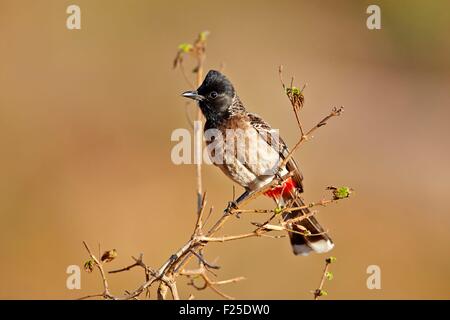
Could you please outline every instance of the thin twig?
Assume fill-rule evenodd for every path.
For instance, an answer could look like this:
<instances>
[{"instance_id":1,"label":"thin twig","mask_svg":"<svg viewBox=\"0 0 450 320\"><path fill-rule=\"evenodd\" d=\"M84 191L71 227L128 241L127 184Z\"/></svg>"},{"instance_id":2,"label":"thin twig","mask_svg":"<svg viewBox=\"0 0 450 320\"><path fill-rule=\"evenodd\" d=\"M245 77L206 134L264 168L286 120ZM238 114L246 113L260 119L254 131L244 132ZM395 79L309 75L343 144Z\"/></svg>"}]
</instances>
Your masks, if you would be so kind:
<instances>
[{"instance_id":1,"label":"thin twig","mask_svg":"<svg viewBox=\"0 0 450 320\"><path fill-rule=\"evenodd\" d=\"M193 287L198 290L204 290L209 288L224 298L230 300L235 299L221 291L218 287L222 285L234 283L245 280L245 277L237 277L230 279L218 281L213 281L208 277L206 273L207 269L206 269L204 264L200 262L200 268L193 270L181 270L180 275L186 276L191 279L189 283ZM194 282L197 277L203 278L203 285L199 286Z\"/></svg>"},{"instance_id":2,"label":"thin twig","mask_svg":"<svg viewBox=\"0 0 450 320\"><path fill-rule=\"evenodd\" d=\"M325 281L330 274L329 272L329 268L330 264L337 258L331 257L330 257L325 260L325 265L318 288L313 292L314 296L314 300L318 300L320 296L326 295L327 294L323 289L325 282ZM329 278L330 280L332 279L330 278Z\"/></svg>"},{"instance_id":3,"label":"thin twig","mask_svg":"<svg viewBox=\"0 0 450 320\"><path fill-rule=\"evenodd\" d=\"M202 222L203 214L205 209L206 203L206 192L205 192L202 197L202 203L201 201L200 209L198 213L194 231L193 234L193 235L197 235L201 234L202 230Z\"/></svg>"},{"instance_id":4,"label":"thin twig","mask_svg":"<svg viewBox=\"0 0 450 320\"><path fill-rule=\"evenodd\" d=\"M198 88L201 85L203 78L204 62L206 58L205 54L206 48L206 37L209 32L201 32L198 37L194 44L194 48L196 53L197 62L196 73L196 84ZM196 170L197 192L197 210L199 215L202 207L202 163L201 159L197 159ZM197 120L196 118L198 124L195 128L194 136L196 140L200 142L200 148L201 150L202 132L202 122L203 116L200 108L198 108L197 113Z\"/></svg>"},{"instance_id":5,"label":"thin twig","mask_svg":"<svg viewBox=\"0 0 450 320\"><path fill-rule=\"evenodd\" d=\"M303 142L307 141L311 136L312 133L316 130L322 126L326 125L327 121L333 117L340 116L344 109L342 106L338 108L333 108L330 114L325 117L320 121L304 135L302 135L298 142L294 146L289 153L281 163L280 162L279 168L281 168L285 167L287 163L292 157L295 152Z\"/></svg>"}]
</instances>

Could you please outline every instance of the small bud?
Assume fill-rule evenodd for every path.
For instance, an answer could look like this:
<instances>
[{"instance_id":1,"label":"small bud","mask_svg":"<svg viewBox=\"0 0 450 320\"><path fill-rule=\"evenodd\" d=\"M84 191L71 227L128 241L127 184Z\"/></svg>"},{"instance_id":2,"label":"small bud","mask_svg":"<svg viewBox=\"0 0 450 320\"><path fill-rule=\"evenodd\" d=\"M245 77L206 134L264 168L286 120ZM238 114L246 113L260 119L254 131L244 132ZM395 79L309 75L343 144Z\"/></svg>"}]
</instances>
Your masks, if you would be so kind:
<instances>
[{"instance_id":1,"label":"small bud","mask_svg":"<svg viewBox=\"0 0 450 320\"><path fill-rule=\"evenodd\" d=\"M326 259L326 263L330 264L336 262L337 260L337 258L333 256L331 256Z\"/></svg>"},{"instance_id":2,"label":"small bud","mask_svg":"<svg viewBox=\"0 0 450 320\"><path fill-rule=\"evenodd\" d=\"M208 31L202 31L199 35L199 40L203 42L206 41L207 37L208 36L210 32Z\"/></svg>"},{"instance_id":3,"label":"small bud","mask_svg":"<svg viewBox=\"0 0 450 320\"><path fill-rule=\"evenodd\" d=\"M327 296L328 293L324 290L321 290L317 289L315 293L315 295L320 297L321 296Z\"/></svg>"},{"instance_id":4,"label":"small bud","mask_svg":"<svg viewBox=\"0 0 450 320\"><path fill-rule=\"evenodd\" d=\"M101 262L105 262L106 263L111 261L115 259L117 256L118 255L116 249L111 249L113 250L105 251L103 254L101 258Z\"/></svg>"},{"instance_id":5,"label":"small bud","mask_svg":"<svg viewBox=\"0 0 450 320\"><path fill-rule=\"evenodd\" d=\"M283 209L281 207L277 207L274 209L274 213L277 215L281 213Z\"/></svg>"},{"instance_id":6,"label":"small bud","mask_svg":"<svg viewBox=\"0 0 450 320\"><path fill-rule=\"evenodd\" d=\"M91 260L89 260L84 263L84 270L88 273L89 273L93 272L94 266L94 262Z\"/></svg>"},{"instance_id":7,"label":"small bud","mask_svg":"<svg viewBox=\"0 0 450 320\"><path fill-rule=\"evenodd\" d=\"M325 276L327 280L332 280L334 277L333 273L331 272L326 272Z\"/></svg>"}]
</instances>

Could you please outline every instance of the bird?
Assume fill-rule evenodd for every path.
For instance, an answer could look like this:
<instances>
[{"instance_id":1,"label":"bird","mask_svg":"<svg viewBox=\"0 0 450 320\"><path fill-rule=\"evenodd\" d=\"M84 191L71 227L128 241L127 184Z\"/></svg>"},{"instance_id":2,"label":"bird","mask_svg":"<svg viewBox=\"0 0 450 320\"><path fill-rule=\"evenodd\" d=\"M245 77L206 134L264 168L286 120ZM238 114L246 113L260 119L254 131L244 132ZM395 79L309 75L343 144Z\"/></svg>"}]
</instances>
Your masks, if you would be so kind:
<instances>
[{"instance_id":1,"label":"bird","mask_svg":"<svg viewBox=\"0 0 450 320\"><path fill-rule=\"evenodd\" d=\"M310 212L301 196L304 190L303 185L303 176L295 160L290 156L284 167L280 167L288 156L289 150L286 144L272 127L261 117L254 113L248 112L238 95L231 81L221 72L214 70L210 70L197 90L182 92L182 96L196 101L205 118L204 135L206 143L212 163L221 169L224 174L237 184L243 187L245 191L234 203L236 205L271 182L277 177L282 177L291 174L281 185L274 186L263 194L273 199L280 208L289 205L293 207L304 207L301 209L283 213L283 220L288 221L293 221L288 232L293 254L307 256L310 252L323 253L328 252L334 247L334 243L327 233L314 216ZM257 136L257 142L252 144L254 149L247 147L245 142L254 141ZM290 220L303 215L307 215L305 219ZM236 139L241 141L236 143Z\"/></svg>"}]
</instances>

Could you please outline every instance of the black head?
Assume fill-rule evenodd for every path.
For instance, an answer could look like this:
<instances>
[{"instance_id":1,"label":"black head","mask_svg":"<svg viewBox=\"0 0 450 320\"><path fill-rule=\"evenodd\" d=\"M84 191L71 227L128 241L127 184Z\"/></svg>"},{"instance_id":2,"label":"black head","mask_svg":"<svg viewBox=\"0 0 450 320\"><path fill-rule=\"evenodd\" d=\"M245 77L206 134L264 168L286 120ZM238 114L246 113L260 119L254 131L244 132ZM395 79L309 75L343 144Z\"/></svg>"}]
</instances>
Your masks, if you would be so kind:
<instances>
[{"instance_id":1,"label":"black head","mask_svg":"<svg viewBox=\"0 0 450 320\"><path fill-rule=\"evenodd\" d=\"M232 104L235 95L235 91L231 83L224 75L219 72L214 70L210 70L199 88L195 91L188 91L183 93L182 96L193 99L198 101L201 109L204 115L207 119L215 118L224 115Z\"/></svg>"}]
</instances>

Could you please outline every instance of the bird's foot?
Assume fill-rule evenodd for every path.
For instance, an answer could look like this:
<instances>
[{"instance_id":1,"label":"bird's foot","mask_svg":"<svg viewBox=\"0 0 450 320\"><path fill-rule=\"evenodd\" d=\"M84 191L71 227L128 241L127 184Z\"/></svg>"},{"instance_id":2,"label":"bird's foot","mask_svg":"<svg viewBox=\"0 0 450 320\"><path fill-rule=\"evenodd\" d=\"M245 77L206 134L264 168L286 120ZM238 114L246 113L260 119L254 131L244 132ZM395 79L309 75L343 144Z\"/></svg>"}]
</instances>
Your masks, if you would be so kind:
<instances>
[{"instance_id":1,"label":"bird's foot","mask_svg":"<svg viewBox=\"0 0 450 320\"><path fill-rule=\"evenodd\" d=\"M226 210L225 208L225 213L229 214L233 211L232 210L238 209L238 205L236 201L232 200L234 201L229 201Z\"/></svg>"}]
</instances>

